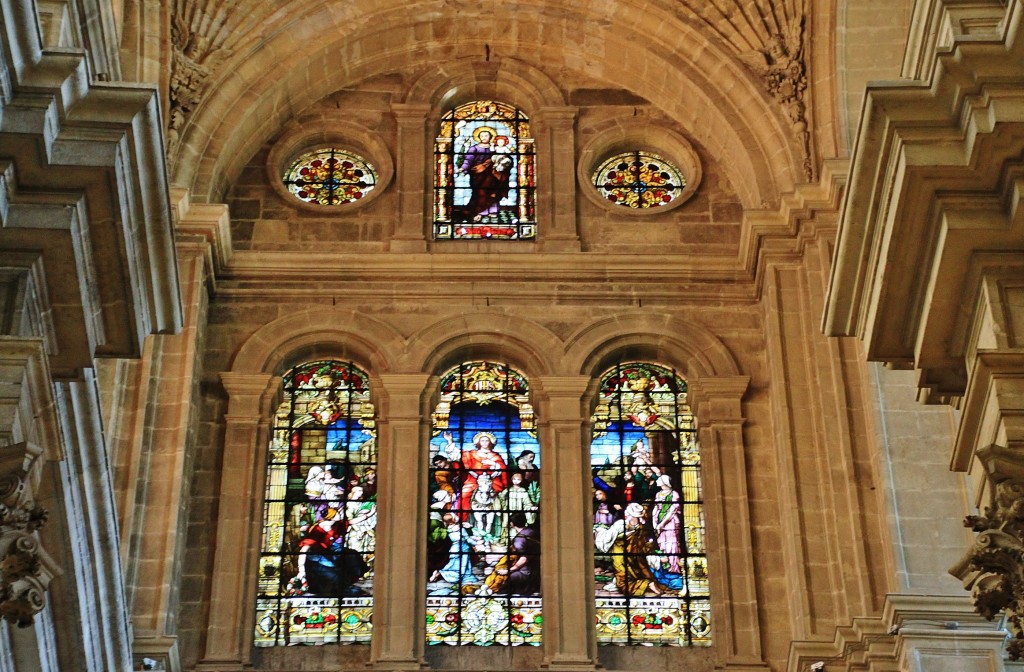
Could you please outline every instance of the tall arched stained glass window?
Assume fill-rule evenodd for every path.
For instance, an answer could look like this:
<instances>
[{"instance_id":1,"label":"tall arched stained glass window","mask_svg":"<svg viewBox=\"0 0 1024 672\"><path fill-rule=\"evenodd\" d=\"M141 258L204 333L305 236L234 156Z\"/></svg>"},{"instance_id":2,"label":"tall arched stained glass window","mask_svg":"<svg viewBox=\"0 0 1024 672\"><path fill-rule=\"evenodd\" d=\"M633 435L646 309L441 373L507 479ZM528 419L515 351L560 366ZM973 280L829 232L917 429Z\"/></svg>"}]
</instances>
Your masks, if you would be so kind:
<instances>
[{"instance_id":1,"label":"tall arched stained glass window","mask_svg":"<svg viewBox=\"0 0 1024 672\"><path fill-rule=\"evenodd\" d=\"M530 239L536 236L535 209L534 145L528 117L515 107L499 102L486 100L469 102L443 115L435 146L434 193L434 239Z\"/></svg>"},{"instance_id":2,"label":"tall arched stained glass window","mask_svg":"<svg viewBox=\"0 0 1024 672\"><path fill-rule=\"evenodd\" d=\"M478 361L457 365L440 378L440 399L433 415L433 430L430 445L427 577L427 642L431 645L539 645L541 641L540 551L539 528L540 502L540 454L526 379L512 368L492 362Z\"/></svg>"},{"instance_id":3,"label":"tall arched stained glass window","mask_svg":"<svg viewBox=\"0 0 1024 672\"><path fill-rule=\"evenodd\" d=\"M298 366L285 375L283 401L275 413L268 459L255 630L255 646L366 642L370 640L376 520L376 475L377 453L374 415L366 374L350 363L335 361L315 361Z\"/></svg>"},{"instance_id":4,"label":"tall arched stained glass window","mask_svg":"<svg viewBox=\"0 0 1024 672\"><path fill-rule=\"evenodd\" d=\"M591 465L594 490L595 587L598 643L602 644L690 646L706 646L711 644L710 598L704 536L700 458L693 415L687 404L687 385L672 369L651 363L635 362L616 365L601 377L598 403L592 421Z\"/></svg>"}]
</instances>

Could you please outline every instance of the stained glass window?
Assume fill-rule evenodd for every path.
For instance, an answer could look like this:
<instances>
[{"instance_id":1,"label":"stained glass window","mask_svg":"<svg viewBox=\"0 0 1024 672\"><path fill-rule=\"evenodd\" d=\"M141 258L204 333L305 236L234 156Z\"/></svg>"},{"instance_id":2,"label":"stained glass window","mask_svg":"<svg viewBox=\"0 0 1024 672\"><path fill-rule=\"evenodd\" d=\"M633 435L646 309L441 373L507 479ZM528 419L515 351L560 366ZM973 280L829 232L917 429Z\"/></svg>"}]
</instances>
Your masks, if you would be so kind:
<instances>
[{"instance_id":1,"label":"stained glass window","mask_svg":"<svg viewBox=\"0 0 1024 672\"><path fill-rule=\"evenodd\" d=\"M616 366L602 375L598 403L592 421L591 463L594 499L593 514L597 635L599 644L690 646L706 646L711 644L711 621L699 450L693 416L687 404L687 384L669 368L649 363L634 362Z\"/></svg>"},{"instance_id":2,"label":"stained glass window","mask_svg":"<svg viewBox=\"0 0 1024 672\"><path fill-rule=\"evenodd\" d=\"M434 239L530 239L536 236L535 207L534 145L527 116L513 106L494 101L475 101L458 107L443 116L435 145L434 196Z\"/></svg>"},{"instance_id":3,"label":"stained glass window","mask_svg":"<svg viewBox=\"0 0 1024 672\"><path fill-rule=\"evenodd\" d=\"M336 205L355 202L363 198L374 188L376 181L376 173L368 162L355 154L333 147L308 152L299 157L286 172L283 179L286 188L299 199L308 203L323 205Z\"/></svg>"},{"instance_id":4,"label":"stained glass window","mask_svg":"<svg viewBox=\"0 0 1024 672\"><path fill-rule=\"evenodd\" d=\"M284 399L275 414L268 460L258 584L255 635L256 646L366 642L370 640L377 505L375 420L366 374L349 362L317 361L298 366L284 376Z\"/></svg>"},{"instance_id":5,"label":"stained glass window","mask_svg":"<svg viewBox=\"0 0 1024 672\"><path fill-rule=\"evenodd\" d=\"M540 454L526 379L513 369L493 362L475 361L461 364L447 372L440 381L440 400L433 415L433 430L430 444L427 574L427 642L431 645L539 645L541 641L540 554L539 526L540 506Z\"/></svg>"},{"instance_id":6,"label":"stained glass window","mask_svg":"<svg viewBox=\"0 0 1024 672\"><path fill-rule=\"evenodd\" d=\"M664 159L654 154L642 151L635 151L616 155L608 159L598 167L593 176L593 183L600 193L612 203L631 208L653 208L667 205L680 195L685 185L685 180L677 168Z\"/></svg>"}]
</instances>

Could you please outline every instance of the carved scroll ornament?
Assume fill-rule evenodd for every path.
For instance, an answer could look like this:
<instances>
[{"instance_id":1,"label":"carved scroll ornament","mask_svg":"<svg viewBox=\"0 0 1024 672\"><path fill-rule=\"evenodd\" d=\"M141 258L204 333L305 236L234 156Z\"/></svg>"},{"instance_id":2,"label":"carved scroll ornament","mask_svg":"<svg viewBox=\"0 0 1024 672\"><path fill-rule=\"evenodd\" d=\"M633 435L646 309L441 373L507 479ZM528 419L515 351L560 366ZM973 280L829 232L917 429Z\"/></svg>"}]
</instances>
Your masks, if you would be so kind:
<instances>
[{"instance_id":1,"label":"carved scroll ornament","mask_svg":"<svg viewBox=\"0 0 1024 672\"><path fill-rule=\"evenodd\" d=\"M1017 661L1024 653L1024 564L1024 480L1007 479L995 484L994 505L986 508L984 515L967 517L964 524L979 533L972 548L949 572L963 581L964 587L970 591L977 612L990 621L1006 613L1007 626L1012 636L1007 647L1010 658Z\"/></svg>"},{"instance_id":2,"label":"carved scroll ornament","mask_svg":"<svg viewBox=\"0 0 1024 672\"><path fill-rule=\"evenodd\" d=\"M29 472L36 463L39 451L22 444L15 444L1 448L16 454L14 461L23 465L0 476L0 616L19 627L29 627L33 622L34 616L45 607L45 594L51 581L60 571L54 561L42 547L36 533L47 522L47 512L34 503ZM20 461L17 454L24 456Z\"/></svg>"}]
</instances>

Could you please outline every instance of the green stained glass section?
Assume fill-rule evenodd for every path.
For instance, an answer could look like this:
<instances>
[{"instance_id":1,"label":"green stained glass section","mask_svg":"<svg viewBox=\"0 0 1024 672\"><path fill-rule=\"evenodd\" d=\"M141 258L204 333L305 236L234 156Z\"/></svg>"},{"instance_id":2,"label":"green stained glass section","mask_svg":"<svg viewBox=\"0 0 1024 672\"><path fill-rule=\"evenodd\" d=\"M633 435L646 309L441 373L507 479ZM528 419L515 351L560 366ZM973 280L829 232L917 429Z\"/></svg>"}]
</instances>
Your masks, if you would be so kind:
<instances>
[{"instance_id":1,"label":"green stained glass section","mask_svg":"<svg viewBox=\"0 0 1024 672\"><path fill-rule=\"evenodd\" d=\"M699 449L693 415L688 407L686 384L670 367L644 362L627 362L611 368L601 378L598 403L592 418L591 470L593 485L593 529L597 640L602 645L710 646L711 642L711 618Z\"/></svg>"},{"instance_id":2,"label":"green stained glass section","mask_svg":"<svg viewBox=\"0 0 1024 672\"><path fill-rule=\"evenodd\" d=\"M433 415L433 429L429 452L426 629L428 645L540 645L542 622L540 587L540 506L541 496L540 455L526 378L503 364L475 360L455 367L441 376L439 401Z\"/></svg>"},{"instance_id":3,"label":"green stained glass section","mask_svg":"<svg viewBox=\"0 0 1024 672\"><path fill-rule=\"evenodd\" d=\"M649 152L635 151L616 155L608 159L597 168L592 177L593 183L603 197L613 204L636 209L648 209L662 207L677 199L685 187L685 179L677 168L665 159Z\"/></svg>"},{"instance_id":4,"label":"green stained glass section","mask_svg":"<svg viewBox=\"0 0 1024 672\"><path fill-rule=\"evenodd\" d=\"M330 360L305 363L284 375L283 400L275 413L268 459L257 595L255 645L262 647L285 645L369 642L372 630L373 578L377 501L375 417L366 374L350 363Z\"/></svg>"},{"instance_id":5,"label":"green stained glass section","mask_svg":"<svg viewBox=\"0 0 1024 672\"><path fill-rule=\"evenodd\" d=\"M304 154L294 161L283 177L284 185L296 198L307 203L330 206L357 202L366 196L376 185L377 176L372 166L363 158L353 153L337 148L330 147L317 150Z\"/></svg>"}]
</instances>

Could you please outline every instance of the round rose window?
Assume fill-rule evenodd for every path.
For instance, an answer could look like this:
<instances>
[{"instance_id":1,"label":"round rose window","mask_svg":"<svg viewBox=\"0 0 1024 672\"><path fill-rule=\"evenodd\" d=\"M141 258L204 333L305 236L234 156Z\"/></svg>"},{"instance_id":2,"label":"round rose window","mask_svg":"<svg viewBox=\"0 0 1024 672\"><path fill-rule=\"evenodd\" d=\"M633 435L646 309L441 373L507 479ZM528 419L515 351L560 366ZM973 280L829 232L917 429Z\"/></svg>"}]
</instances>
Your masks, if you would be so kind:
<instances>
[{"instance_id":1,"label":"round rose window","mask_svg":"<svg viewBox=\"0 0 1024 672\"><path fill-rule=\"evenodd\" d=\"M648 209L667 205L680 196L685 186L685 179L676 167L657 155L641 151L635 151L616 155L608 159L599 166L593 176L593 183L603 197L613 204L631 208Z\"/></svg>"},{"instance_id":2,"label":"round rose window","mask_svg":"<svg viewBox=\"0 0 1024 672\"><path fill-rule=\"evenodd\" d=\"M356 202L365 197L375 186L377 179L376 173L371 165L364 159L355 154L336 148L324 148L302 154L285 173L283 181L287 190L297 198L308 203L330 206Z\"/></svg>"}]
</instances>

